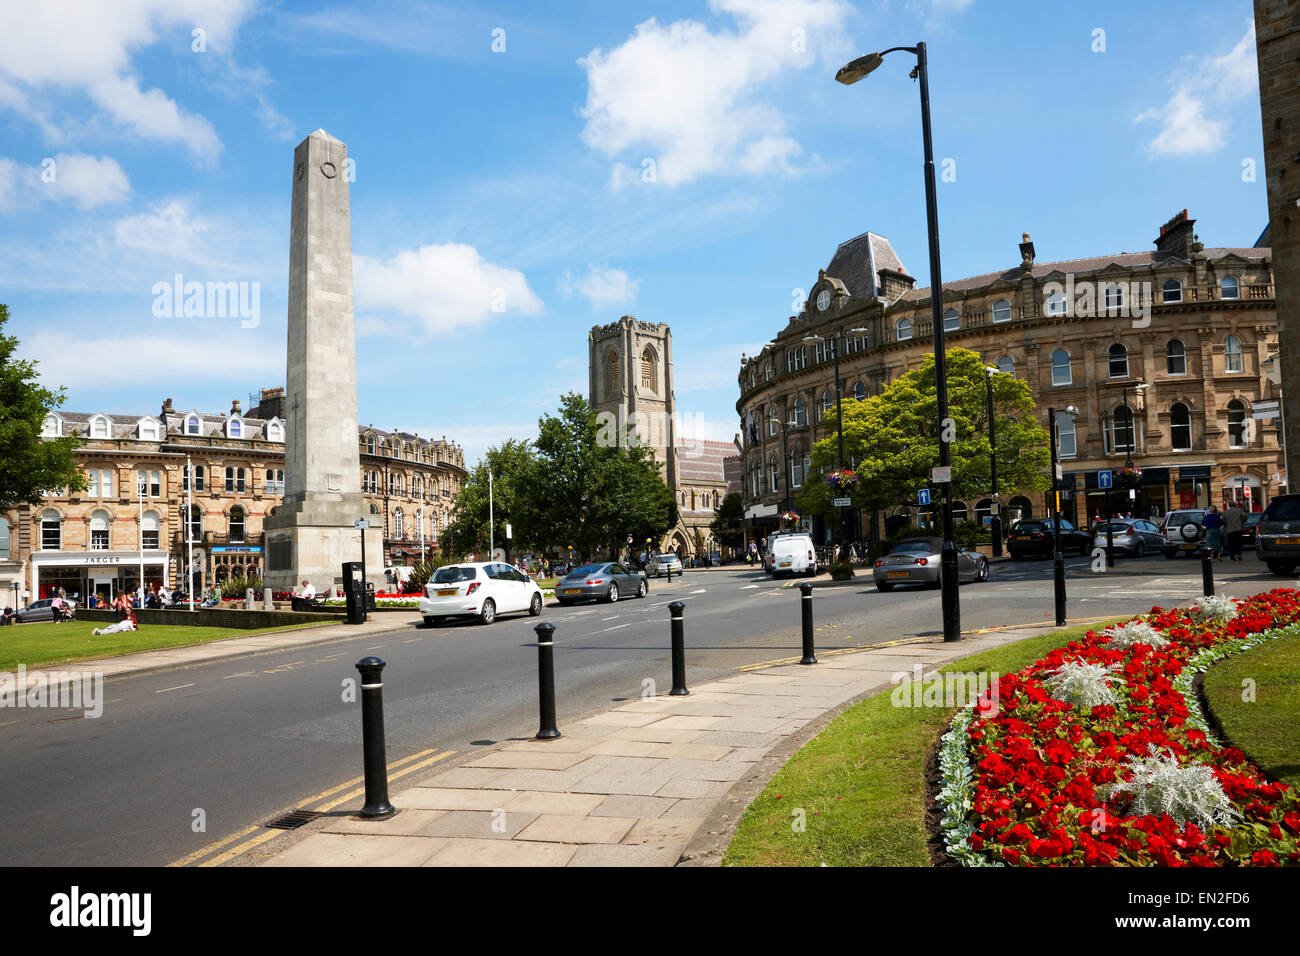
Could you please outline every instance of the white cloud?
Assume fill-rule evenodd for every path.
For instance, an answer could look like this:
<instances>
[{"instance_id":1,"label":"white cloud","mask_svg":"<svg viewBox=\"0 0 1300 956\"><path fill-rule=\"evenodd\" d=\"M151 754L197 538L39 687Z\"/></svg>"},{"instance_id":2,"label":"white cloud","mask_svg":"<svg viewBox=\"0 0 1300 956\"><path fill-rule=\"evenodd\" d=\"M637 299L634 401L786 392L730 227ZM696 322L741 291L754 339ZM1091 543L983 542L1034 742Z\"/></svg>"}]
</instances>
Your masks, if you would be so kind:
<instances>
[{"instance_id":1,"label":"white cloud","mask_svg":"<svg viewBox=\"0 0 1300 956\"><path fill-rule=\"evenodd\" d=\"M355 290L358 307L368 311L387 310L420 320L429 333L440 333L462 326L478 324L488 320L495 314L538 315L544 311L543 303L531 290L522 272L486 261L474 247L456 242L422 246L414 250L404 250L386 260L354 255Z\"/></svg>"},{"instance_id":2,"label":"white cloud","mask_svg":"<svg viewBox=\"0 0 1300 956\"><path fill-rule=\"evenodd\" d=\"M46 383L73 385L79 393L104 388L136 388L147 377L156 387L191 386L197 383L229 383L234 368L245 378L262 377L269 381L282 381L286 361L281 339L272 347L249 332L241 332L237 323L201 337L201 346L193 341L192 328L183 337L161 329L154 334L97 338L49 332L38 333L25 338L23 345L25 357L39 362L38 372Z\"/></svg>"},{"instance_id":3,"label":"white cloud","mask_svg":"<svg viewBox=\"0 0 1300 956\"><path fill-rule=\"evenodd\" d=\"M11 160L0 158L0 211L40 201L69 201L83 209L91 209L101 205L123 201L130 193L128 177L116 160L106 156L97 158L89 155L59 153L42 161L40 166L23 166Z\"/></svg>"},{"instance_id":4,"label":"white cloud","mask_svg":"<svg viewBox=\"0 0 1300 956\"><path fill-rule=\"evenodd\" d=\"M641 280L631 279L624 270L613 268L602 268L593 265L589 267L588 272L575 280L567 271L560 285L561 291L568 298L575 293L580 294L589 300L595 312L628 305L635 299Z\"/></svg>"},{"instance_id":5,"label":"white cloud","mask_svg":"<svg viewBox=\"0 0 1300 956\"><path fill-rule=\"evenodd\" d=\"M950 25L949 20L962 13L972 5L975 0L910 0L906 5L908 12L921 17L924 29L928 32L946 29Z\"/></svg>"},{"instance_id":6,"label":"white cloud","mask_svg":"<svg viewBox=\"0 0 1300 956\"><path fill-rule=\"evenodd\" d=\"M97 0L45 0L24 4L22 14L5 16L5 27L0 33L0 103L39 124L54 141L62 141L76 121L55 121L52 99L74 91L89 97L105 119L133 136L183 146L203 165L214 164L222 145L208 119L184 110L160 88L144 88L132 60L134 53L161 41L181 56L219 55L228 50L238 25L254 10L255 0L135 0L107 3ZM202 29L209 54L191 52L191 30Z\"/></svg>"},{"instance_id":7,"label":"white cloud","mask_svg":"<svg viewBox=\"0 0 1300 956\"><path fill-rule=\"evenodd\" d=\"M153 204L147 212L125 217L116 222L114 228L115 243L120 246L164 254L170 257L194 261L202 258L201 245L203 234L209 231L211 224L195 213L187 201L178 199L169 199Z\"/></svg>"},{"instance_id":8,"label":"white cloud","mask_svg":"<svg viewBox=\"0 0 1300 956\"><path fill-rule=\"evenodd\" d=\"M1201 58L1190 67L1179 70L1169 81L1174 92L1163 106L1144 110L1135 117L1134 123L1155 122L1158 131L1147 145L1148 152L1155 157L1186 156L1212 152L1225 144L1230 126L1229 117L1233 103L1256 91L1258 80L1254 26L1252 21L1245 33L1229 52L1219 57Z\"/></svg>"},{"instance_id":9,"label":"white cloud","mask_svg":"<svg viewBox=\"0 0 1300 956\"><path fill-rule=\"evenodd\" d=\"M774 82L783 73L821 63L838 51L849 6L837 0L709 0L713 12L733 16L740 29L713 31L698 21L680 20L664 26L653 18L639 24L631 38L607 52L596 48L578 62L587 71L588 97L581 113L587 122L581 134L584 144L610 157L623 157L632 163L616 162L610 184L617 188L645 178L645 159L654 160L654 182L677 186L711 173L793 173L802 147L786 134L781 111L760 99L760 87Z\"/></svg>"}]
</instances>

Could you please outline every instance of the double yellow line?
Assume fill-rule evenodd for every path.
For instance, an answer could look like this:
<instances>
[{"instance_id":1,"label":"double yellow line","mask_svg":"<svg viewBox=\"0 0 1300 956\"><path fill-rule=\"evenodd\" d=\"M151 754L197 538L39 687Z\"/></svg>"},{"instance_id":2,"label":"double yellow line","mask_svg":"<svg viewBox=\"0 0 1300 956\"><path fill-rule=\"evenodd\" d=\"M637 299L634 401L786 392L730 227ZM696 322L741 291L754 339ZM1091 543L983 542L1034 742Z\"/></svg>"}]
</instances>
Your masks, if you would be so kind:
<instances>
[{"instance_id":1,"label":"double yellow line","mask_svg":"<svg viewBox=\"0 0 1300 956\"><path fill-rule=\"evenodd\" d=\"M266 828L265 824L256 824L244 828L168 864L173 867L196 865L202 867L220 866L258 846L290 831ZM324 813L364 795L364 777L356 777L295 804L293 809ZM433 747L388 764L388 781L400 778L456 754L453 750L438 752ZM284 814L276 814L273 820Z\"/></svg>"}]
</instances>

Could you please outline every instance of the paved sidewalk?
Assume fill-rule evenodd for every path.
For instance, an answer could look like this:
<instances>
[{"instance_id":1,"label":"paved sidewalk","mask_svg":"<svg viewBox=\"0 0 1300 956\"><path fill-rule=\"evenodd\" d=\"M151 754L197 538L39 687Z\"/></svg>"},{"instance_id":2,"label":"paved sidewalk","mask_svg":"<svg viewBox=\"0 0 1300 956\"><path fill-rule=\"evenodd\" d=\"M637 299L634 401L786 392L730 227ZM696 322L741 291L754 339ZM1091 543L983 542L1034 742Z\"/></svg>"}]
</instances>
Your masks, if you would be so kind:
<instances>
[{"instance_id":1,"label":"paved sidewalk","mask_svg":"<svg viewBox=\"0 0 1300 956\"><path fill-rule=\"evenodd\" d=\"M638 700L559 728L565 736L552 741L515 738L461 766L432 775L393 797L398 814L378 823L342 814L262 864L275 866L673 866L698 834L707 850L693 863L715 863L742 805L732 807L731 791L754 792L780 764L762 759L775 751L786 754L820 728L822 716L865 694L893 686L892 676L920 664L926 671L951 660L1053 629L1029 626L987 633L950 645L932 641L900 643L856 652L826 654L817 666L784 665L741 673L694 688L689 696ZM710 833L699 830L711 816Z\"/></svg>"}]
</instances>

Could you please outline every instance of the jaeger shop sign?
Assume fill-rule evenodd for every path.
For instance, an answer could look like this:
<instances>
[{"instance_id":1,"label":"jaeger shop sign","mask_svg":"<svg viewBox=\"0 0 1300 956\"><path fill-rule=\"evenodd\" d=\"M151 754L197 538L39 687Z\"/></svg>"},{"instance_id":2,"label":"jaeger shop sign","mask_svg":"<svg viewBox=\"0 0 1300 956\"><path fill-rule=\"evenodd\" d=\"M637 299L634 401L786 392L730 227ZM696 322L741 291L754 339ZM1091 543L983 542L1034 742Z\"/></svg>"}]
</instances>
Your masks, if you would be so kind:
<instances>
[{"instance_id":1,"label":"jaeger shop sign","mask_svg":"<svg viewBox=\"0 0 1300 956\"><path fill-rule=\"evenodd\" d=\"M116 566L120 565L137 566L141 563L139 552L133 552L96 555L87 554L79 555L55 553L47 555L32 555L35 563L43 565L74 566ZM162 564L167 562L167 554L146 554L143 559L144 564Z\"/></svg>"}]
</instances>

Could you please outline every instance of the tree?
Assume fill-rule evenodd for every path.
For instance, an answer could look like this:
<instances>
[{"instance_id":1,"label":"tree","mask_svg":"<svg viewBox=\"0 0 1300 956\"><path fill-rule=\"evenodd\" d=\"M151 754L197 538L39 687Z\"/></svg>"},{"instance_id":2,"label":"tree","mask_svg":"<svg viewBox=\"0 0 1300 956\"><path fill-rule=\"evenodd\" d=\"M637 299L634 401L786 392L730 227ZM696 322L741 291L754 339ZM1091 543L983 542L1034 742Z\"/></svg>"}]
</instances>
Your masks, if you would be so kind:
<instances>
[{"instance_id":1,"label":"tree","mask_svg":"<svg viewBox=\"0 0 1300 956\"><path fill-rule=\"evenodd\" d=\"M543 547L573 548L579 556L593 556L606 547L614 554L630 533L636 542L659 537L678 522L677 504L662 478L649 449L641 446L621 447L598 427L596 413L582 396L572 392L562 396L558 417L546 415L539 420L539 434L533 446L536 450L522 494L521 509L536 543Z\"/></svg>"},{"instance_id":2,"label":"tree","mask_svg":"<svg viewBox=\"0 0 1300 956\"><path fill-rule=\"evenodd\" d=\"M716 516L710 526L717 540L728 547L737 548L744 544L744 534L741 528L744 517L743 495L739 492L731 492L724 497L716 512Z\"/></svg>"},{"instance_id":3,"label":"tree","mask_svg":"<svg viewBox=\"0 0 1300 956\"><path fill-rule=\"evenodd\" d=\"M931 469L938 465L940 432L933 357L928 357L921 366L890 383L880 395L844 402L844 455L861 480L850 496L858 508L877 510L915 500L917 489L929 486ZM954 500L984 497L991 492L986 369L978 353L956 347L946 353L949 413L953 429L951 455ZM1041 492L1050 486L1048 432L1033 418L1034 404L1028 384L1007 374L993 375L999 483L1002 487ZM833 470L837 459L837 423L833 409L823 417L827 437L814 446L813 471L799 505L818 514L829 508L832 495L821 477Z\"/></svg>"},{"instance_id":4,"label":"tree","mask_svg":"<svg viewBox=\"0 0 1300 956\"><path fill-rule=\"evenodd\" d=\"M443 536L452 552L463 554L486 549L489 543L489 469L492 477L491 498L492 538L499 547L506 548L505 525L510 522L512 534L510 545L512 549L527 548L534 545L522 488L532 479L534 454L529 442L509 438L503 444L488 449L484 456L467 475L456 500L455 509Z\"/></svg>"},{"instance_id":5,"label":"tree","mask_svg":"<svg viewBox=\"0 0 1300 956\"><path fill-rule=\"evenodd\" d=\"M65 399L65 389L51 390L37 384L35 362L14 359L19 340L2 333L9 316L7 306L0 304L0 515L19 504L41 505L47 492L59 488L78 491L86 489L87 479L73 452L82 442L78 435L44 440L40 437L44 420L48 412L61 406Z\"/></svg>"}]
</instances>

